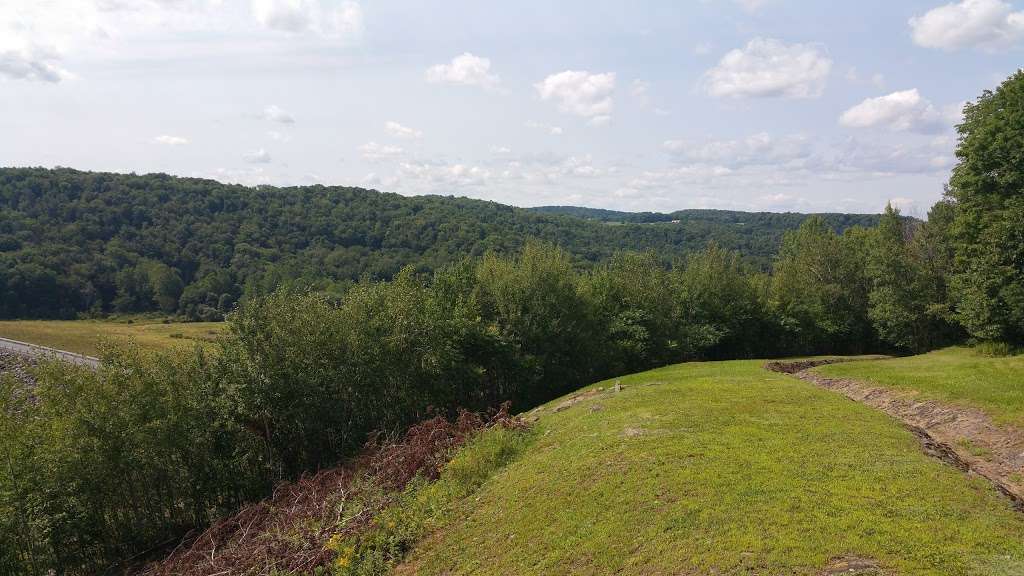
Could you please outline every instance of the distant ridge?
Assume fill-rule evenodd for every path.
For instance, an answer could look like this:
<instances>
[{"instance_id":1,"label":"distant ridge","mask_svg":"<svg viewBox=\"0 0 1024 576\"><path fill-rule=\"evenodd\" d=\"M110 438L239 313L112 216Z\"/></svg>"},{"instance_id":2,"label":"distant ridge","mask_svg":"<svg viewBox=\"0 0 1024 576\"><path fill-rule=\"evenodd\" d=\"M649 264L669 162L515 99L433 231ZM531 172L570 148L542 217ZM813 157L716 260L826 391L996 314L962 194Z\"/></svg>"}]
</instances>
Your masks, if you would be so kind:
<instances>
[{"instance_id":1,"label":"distant ridge","mask_svg":"<svg viewBox=\"0 0 1024 576\"><path fill-rule=\"evenodd\" d=\"M252 187L158 174L142 175L86 172L65 168L0 168L0 317L70 317L83 313L163 311L200 319L217 319L241 298L292 282L338 293L360 278L391 278L407 265L424 274L467 257L478 257L490 251L510 253L532 238L560 245L584 268L622 251L655 251L666 263L713 243L742 253L753 266L767 269L786 231L796 229L809 215L687 210L666 214L630 213L579 207L518 208L493 202L441 195L409 197L360 188L335 186ZM839 232L853 226L875 226L878 215L823 214L826 224Z\"/></svg>"}]
</instances>

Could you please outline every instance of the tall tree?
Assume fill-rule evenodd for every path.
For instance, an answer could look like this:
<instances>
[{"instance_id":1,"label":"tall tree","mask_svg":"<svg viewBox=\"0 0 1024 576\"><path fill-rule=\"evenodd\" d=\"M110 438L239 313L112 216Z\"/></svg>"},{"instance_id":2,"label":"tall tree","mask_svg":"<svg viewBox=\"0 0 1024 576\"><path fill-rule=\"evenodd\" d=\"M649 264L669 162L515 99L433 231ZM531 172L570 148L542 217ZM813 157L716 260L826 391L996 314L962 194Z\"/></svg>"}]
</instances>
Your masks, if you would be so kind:
<instances>
[{"instance_id":1,"label":"tall tree","mask_svg":"<svg viewBox=\"0 0 1024 576\"><path fill-rule=\"evenodd\" d=\"M955 269L951 284L956 302L957 317L970 334L978 338L1024 342L1024 71L1018 71L994 91L985 91L976 101L965 106L963 123L958 126L959 142L956 153L959 161L950 180L948 196L958 204L953 229L956 256Z\"/></svg>"}]
</instances>

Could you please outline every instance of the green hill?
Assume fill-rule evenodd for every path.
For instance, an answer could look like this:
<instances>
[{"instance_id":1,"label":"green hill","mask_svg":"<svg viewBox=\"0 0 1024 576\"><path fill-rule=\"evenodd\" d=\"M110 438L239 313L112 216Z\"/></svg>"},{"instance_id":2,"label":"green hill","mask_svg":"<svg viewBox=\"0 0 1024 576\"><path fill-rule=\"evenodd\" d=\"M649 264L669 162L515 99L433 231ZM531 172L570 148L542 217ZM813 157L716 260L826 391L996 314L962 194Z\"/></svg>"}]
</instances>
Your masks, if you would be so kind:
<instances>
[{"instance_id":1,"label":"green hill","mask_svg":"<svg viewBox=\"0 0 1024 576\"><path fill-rule=\"evenodd\" d=\"M398 574L838 574L843 561L866 569L858 574L1024 574L1024 517L988 483L925 455L916 436L880 412L791 377L767 372L755 361L682 364L621 378L622 392L612 392L610 380L580 393L585 399L561 411L566 399L554 400L541 412L534 443L516 460L455 507L413 551Z\"/></svg>"},{"instance_id":2,"label":"green hill","mask_svg":"<svg viewBox=\"0 0 1024 576\"><path fill-rule=\"evenodd\" d=\"M135 175L84 172L68 169L0 168L0 318L71 317L78 313L147 312L181 313L195 319L215 320L242 296L266 292L283 283L298 282L336 291L365 276L388 279L408 264L424 272L493 250L506 253L518 250L529 237L545 240L566 248L580 267L602 260L621 250L655 250L666 262L713 242L739 251L763 270L772 261L785 231L797 228L807 215L688 211L664 217L670 222L613 226L576 217L594 212L583 208L565 215L463 198L435 196L409 197L352 187L248 187L161 174ZM826 223L838 231L854 225L875 226L878 215L826 215Z\"/></svg>"}]
</instances>

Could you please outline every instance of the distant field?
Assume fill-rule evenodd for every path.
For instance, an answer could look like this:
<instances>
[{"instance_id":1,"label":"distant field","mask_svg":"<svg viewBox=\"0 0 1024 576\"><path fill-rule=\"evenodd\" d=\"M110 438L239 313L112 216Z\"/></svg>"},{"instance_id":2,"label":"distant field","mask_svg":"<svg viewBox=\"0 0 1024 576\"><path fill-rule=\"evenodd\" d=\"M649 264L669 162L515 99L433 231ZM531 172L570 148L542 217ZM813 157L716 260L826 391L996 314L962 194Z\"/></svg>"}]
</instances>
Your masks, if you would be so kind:
<instances>
[{"instance_id":1,"label":"distant field","mask_svg":"<svg viewBox=\"0 0 1024 576\"><path fill-rule=\"evenodd\" d=\"M154 320L138 320L133 322L84 320L70 321L33 321L0 321L0 337L12 339L78 353L95 356L102 341L122 342L133 341L142 348L153 350L210 343L224 331L224 323L214 322L198 323L164 323Z\"/></svg>"},{"instance_id":2,"label":"distant field","mask_svg":"<svg viewBox=\"0 0 1024 576\"><path fill-rule=\"evenodd\" d=\"M880 361L856 362L829 365L815 369L823 375L840 378L852 378L891 388L920 392L921 397L973 406L986 412L999 422L1024 426L1024 355L1005 357L986 357L969 348L958 347L945 349L918 356Z\"/></svg>"},{"instance_id":3,"label":"distant field","mask_svg":"<svg viewBox=\"0 0 1024 576\"><path fill-rule=\"evenodd\" d=\"M847 574L840 558L880 567L856 574L949 575L1024 574L1024 516L983 479L969 475L924 454L917 438L885 414L793 377L766 372L758 361L683 364L621 378L623 392L604 392L556 413L550 403L537 423L539 436L528 450L489 481L415 548L398 574L609 574L632 575L685 574ZM843 365L853 374L857 365Z\"/></svg>"}]
</instances>

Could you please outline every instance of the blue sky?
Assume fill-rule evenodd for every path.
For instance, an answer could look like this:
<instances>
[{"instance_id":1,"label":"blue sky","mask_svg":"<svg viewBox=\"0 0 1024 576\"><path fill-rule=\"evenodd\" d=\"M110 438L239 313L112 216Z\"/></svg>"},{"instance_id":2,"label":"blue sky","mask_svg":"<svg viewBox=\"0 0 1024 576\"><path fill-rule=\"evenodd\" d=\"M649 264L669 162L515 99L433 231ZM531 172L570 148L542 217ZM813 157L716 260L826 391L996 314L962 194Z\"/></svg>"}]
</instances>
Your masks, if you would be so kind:
<instances>
[{"instance_id":1,"label":"blue sky","mask_svg":"<svg viewBox=\"0 0 1024 576\"><path fill-rule=\"evenodd\" d=\"M437 193L484 198L517 205L570 204L629 210L723 209L875 212L892 200L908 212L921 215L940 195L954 161L955 125L963 102L998 84L1020 65L1024 46L1024 5L1000 0L819 2L788 0L565 1L231 0L6 0L0 8L0 166L58 166L137 173L162 172L242 183L358 185L407 194Z\"/></svg>"}]
</instances>

